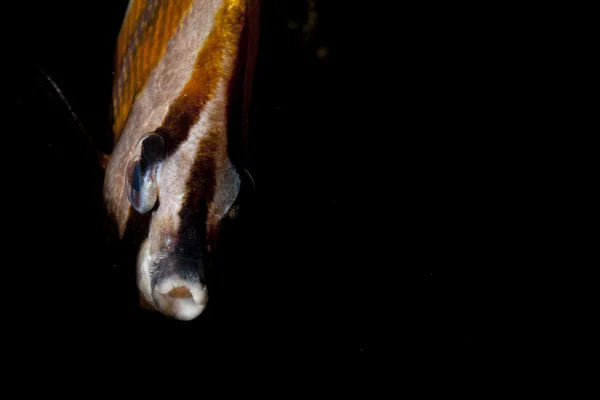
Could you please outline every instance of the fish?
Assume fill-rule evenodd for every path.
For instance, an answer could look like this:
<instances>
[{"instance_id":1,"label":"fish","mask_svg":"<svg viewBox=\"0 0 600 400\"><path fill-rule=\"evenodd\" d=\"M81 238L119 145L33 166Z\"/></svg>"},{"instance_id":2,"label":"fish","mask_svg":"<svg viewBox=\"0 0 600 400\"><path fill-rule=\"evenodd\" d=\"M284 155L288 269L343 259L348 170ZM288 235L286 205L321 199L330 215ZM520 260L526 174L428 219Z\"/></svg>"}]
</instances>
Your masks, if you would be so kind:
<instances>
[{"instance_id":1,"label":"fish","mask_svg":"<svg viewBox=\"0 0 600 400\"><path fill-rule=\"evenodd\" d=\"M122 249L120 262L123 268L135 269L135 280L140 307L183 322L194 320L207 308L210 290L207 284L207 274L217 244L223 219L236 217L239 212L241 195L249 185L255 191L254 180L244 164L249 134L248 119L260 33L260 1L252 0L130 0L115 45L114 72L110 117L114 144L111 152L102 160L105 171L102 191L104 210L109 221L111 238Z\"/></svg>"}]
</instances>

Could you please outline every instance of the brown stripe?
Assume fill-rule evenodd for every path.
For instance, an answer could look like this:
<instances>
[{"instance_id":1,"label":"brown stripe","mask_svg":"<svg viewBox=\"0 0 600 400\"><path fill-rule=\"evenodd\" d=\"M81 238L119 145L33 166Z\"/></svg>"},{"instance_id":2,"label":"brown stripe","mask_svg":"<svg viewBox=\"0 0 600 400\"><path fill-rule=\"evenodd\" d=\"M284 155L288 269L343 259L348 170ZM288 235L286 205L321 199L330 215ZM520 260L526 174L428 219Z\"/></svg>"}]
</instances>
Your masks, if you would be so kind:
<instances>
[{"instance_id":1,"label":"brown stripe","mask_svg":"<svg viewBox=\"0 0 600 400\"><path fill-rule=\"evenodd\" d=\"M239 42L244 23L247 2L233 0L223 5L216 17L215 25L197 58L195 68L192 77L170 110L163 126L171 128L171 139L180 144L188 135L190 126L199 118L199 114L204 106L213 96L219 79L224 79L228 87L234 71L234 66L239 55ZM217 234L216 227L218 226L208 212L215 193L217 177L216 178L218 160L226 155L227 147L227 132L223 132L220 128L214 127L204 133L187 182L185 195L180 213L181 223L179 227L179 237L185 238L202 236L203 241L208 238L207 246L211 247ZM226 71L225 58L232 60Z\"/></svg>"},{"instance_id":2,"label":"brown stripe","mask_svg":"<svg viewBox=\"0 0 600 400\"><path fill-rule=\"evenodd\" d=\"M170 147L170 151L174 151L187 137L191 126L196 123L203 108L213 96L218 83L221 78L229 78L224 70L223 60L226 55L235 56L241 31L244 23L246 0L231 0L225 1L215 18L215 23L196 59L194 69L191 77L180 94L171 105L162 125L158 130L165 136Z\"/></svg>"}]
</instances>

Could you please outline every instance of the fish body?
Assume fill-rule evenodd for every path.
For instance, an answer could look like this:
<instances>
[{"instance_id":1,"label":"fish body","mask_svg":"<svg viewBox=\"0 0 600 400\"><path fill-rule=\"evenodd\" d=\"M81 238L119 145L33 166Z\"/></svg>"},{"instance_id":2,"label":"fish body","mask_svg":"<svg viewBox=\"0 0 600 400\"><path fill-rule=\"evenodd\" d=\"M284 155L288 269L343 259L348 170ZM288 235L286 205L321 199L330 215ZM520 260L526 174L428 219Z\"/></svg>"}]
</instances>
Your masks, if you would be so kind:
<instances>
[{"instance_id":1,"label":"fish body","mask_svg":"<svg viewBox=\"0 0 600 400\"><path fill-rule=\"evenodd\" d=\"M128 262L135 265L137 286L141 304L146 308L179 320L193 320L201 314L208 302L206 270L217 240L222 219L229 215L240 193L243 175L231 155L231 148L241 140L250 92L256 47L258 2L246 0L182 0L176 1L130 0L116 44L112 110L112 122L115 145L106 165L103 193L105 209L114 226L116 239L126 244L135 255Z\"/></svg>"}]
</instances>

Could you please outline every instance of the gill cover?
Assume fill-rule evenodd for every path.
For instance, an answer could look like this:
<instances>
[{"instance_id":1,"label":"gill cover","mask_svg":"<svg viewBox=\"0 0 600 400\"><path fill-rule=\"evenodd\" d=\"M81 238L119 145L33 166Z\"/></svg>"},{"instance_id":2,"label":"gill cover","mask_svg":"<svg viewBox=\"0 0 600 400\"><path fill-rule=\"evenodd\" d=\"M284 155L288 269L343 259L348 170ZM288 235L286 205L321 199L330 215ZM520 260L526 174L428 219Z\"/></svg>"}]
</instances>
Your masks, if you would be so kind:
<instances>
[{"instance_id":1,"label":"gill cover","mask_svg":"<svg viewBox=\"0 0 600 400\"><path fill-rule=\"evenodd\" d=\"M156 176L157 170L165 155L165 147L163 138L156 133L152 133L143 137L140 141L138 155L129 162L126 171L125 188L130 202L134 209L143 214L151 210L155 205L158 195L158 190Z\"/></svg>"}]
</instances>

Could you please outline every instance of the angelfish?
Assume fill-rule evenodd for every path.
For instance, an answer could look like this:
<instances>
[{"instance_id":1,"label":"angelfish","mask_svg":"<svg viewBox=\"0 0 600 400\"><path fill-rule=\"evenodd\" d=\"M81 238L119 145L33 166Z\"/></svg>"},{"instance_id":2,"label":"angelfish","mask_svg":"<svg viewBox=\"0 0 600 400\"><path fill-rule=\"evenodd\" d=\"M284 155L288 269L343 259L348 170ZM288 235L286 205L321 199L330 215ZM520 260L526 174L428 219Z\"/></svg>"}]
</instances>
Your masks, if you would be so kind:
<instances>
[{"instance_id":1,"label":"angelfish","mask_svg":"<svg viewBox=\"0 0 600 400\"><path fill-rule=\"evenodd\" d=\"M135 238L134 258L136 281L140 304L145 308L179 320L194 320L206 309L210 291L206 282L206 273L211 253L217 241L222 219L235 213L244 179L244 169L237 164L231 150L242 142L247 130L246 121L257 48L259 3L253 0L130 0L116 44L112 113L113 151L106 159L103 194L106 213L114 223L117 239Z\"/></svg>"}]
</instances>

